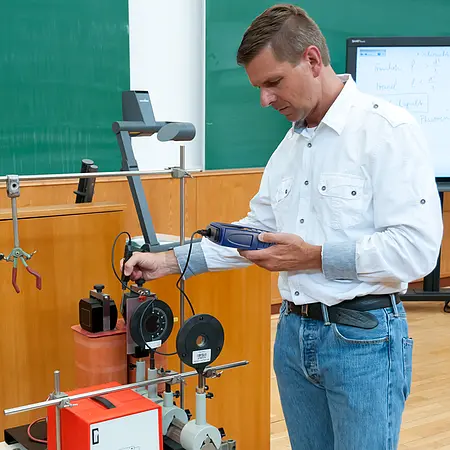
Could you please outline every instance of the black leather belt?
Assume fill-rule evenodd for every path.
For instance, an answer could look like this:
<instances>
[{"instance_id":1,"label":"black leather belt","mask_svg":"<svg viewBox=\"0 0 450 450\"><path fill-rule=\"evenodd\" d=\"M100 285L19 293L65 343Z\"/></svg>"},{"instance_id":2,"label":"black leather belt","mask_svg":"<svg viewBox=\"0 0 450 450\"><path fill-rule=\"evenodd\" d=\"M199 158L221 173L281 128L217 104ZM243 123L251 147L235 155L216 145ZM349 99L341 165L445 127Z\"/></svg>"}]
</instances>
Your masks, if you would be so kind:
<instances>
[{"instance_id":1,"label":"black leather belt","mask_svg":"<svg viewBox=\"0 0 450 450\"><path fill-rule=\"evenodd\" d=\"M344 301L336 305L330 307L326 307L328 311L329 321L332 323L347 325L367 329L375 328L378 324L377 318L372 314L366 311L392 307L391 295L366 295L368 296L358 297L352 300ZM305 318L324 321L323 311L321 303L316 303L301 305L296 305L291 302L287 302L287 309L288 313L293 313ZM400 303L400 297L395 293L395 300L397 304Z\"/></svg>"}]
</instances>

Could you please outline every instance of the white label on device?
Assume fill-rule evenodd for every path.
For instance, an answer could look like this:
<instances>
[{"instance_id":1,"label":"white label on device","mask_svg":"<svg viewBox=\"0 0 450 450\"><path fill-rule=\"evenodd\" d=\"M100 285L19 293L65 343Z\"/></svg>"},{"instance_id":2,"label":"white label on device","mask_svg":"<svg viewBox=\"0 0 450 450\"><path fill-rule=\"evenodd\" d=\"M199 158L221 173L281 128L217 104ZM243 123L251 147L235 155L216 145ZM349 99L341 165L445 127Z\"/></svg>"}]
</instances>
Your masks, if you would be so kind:
<instances>
[{"instance_id":1,"label":"white label on device","mask_svg":"<svg viewBox=\"0 0 450 450\"><path fill-rule=\"evenodd\" d=\"M197 364L206 363L211 361L211 349L205 349L203 350L194 351L193 353L192 362L192 364Z\"/></svg>"},{"instance_id":2,"label":"white label on device","mask_svg":"<svg viewBox=\"0 0 450 450\"><path fill-rule=\"evenodd\" d=\"M154 349L160 347L162 345L162 341L160 340L155 341L147 342L147 345L152 349Z\"/></svg>"},{"instance_id":3,"label":"white label on device","mask_svg":"<svg viewBox=\"0 0 450 450\"><path fill-rule=\"evenodd\" d=\"M89 450L160 450L161 444L159 414L158 409L152 410L111 419L107 419L101 422L94 423L90 425L90 443ZM80 441L86 438L80 434Z\"/></svg>"}]
</instances>

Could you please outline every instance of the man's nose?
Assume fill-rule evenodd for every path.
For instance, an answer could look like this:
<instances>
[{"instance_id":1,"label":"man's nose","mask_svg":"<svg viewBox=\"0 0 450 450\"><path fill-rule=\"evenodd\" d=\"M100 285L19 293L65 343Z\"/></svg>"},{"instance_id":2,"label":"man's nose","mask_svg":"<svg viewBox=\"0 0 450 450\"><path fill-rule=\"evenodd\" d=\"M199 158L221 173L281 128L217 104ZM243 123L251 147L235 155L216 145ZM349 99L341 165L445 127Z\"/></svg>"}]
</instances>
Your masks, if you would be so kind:
<instances>
[{"instance_id":1,"label":"man's nose","mask_svg":"<svg viewBox=\"0 0 450 450\"><path fill-rule=\"evenodd\" d=\"M266 89L261 89L260 94L260 102L262 107L267 107L274 103L276 99L276 96L270 90Z\"/></svg>"}]
</instances>

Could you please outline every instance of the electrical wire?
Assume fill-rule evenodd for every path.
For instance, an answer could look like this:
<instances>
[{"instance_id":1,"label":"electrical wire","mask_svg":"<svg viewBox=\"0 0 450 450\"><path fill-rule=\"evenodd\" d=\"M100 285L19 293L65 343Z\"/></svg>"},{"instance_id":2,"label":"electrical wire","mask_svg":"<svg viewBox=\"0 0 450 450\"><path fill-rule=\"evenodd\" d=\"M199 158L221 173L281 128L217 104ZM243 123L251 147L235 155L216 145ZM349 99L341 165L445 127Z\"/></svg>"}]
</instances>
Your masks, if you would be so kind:
<instances>
[{"instance_id":1,"label":"electrical wire","mask_svg":"<svg viewBox=\"0 0 450 450\"><path fill-rule=\"evenodd\" d=\"M40 422L45 421L46 421L46 418L44 417L42 418L36 419L36 420L29 424L28 428L27 429L27 434L30 440L34 442L45 444L48 444L47 440L41 439L39 439L35 437L31 434L31 430L34 425Z\"/></svg>"},{"instance_id":2,"label":"electrical wire","mask_svg":"<svg viewBox=\"0 0 450 450\"><path fill-rule=\"evenodd\" d=\"M123 280L124 276L125 260L122 267L122 271L121 272L122 276L120 278L115 268L114 262L115 256L115 249L117 242L121 235L127 235L128 239L128 242L131 244L132 239L130 234L126 231L121 231L116 237L113 244L112 249L111 259L112 269L114 273L114 274L120 283L121 283L122 289L127 290L127 289L131 291L131 290L127 284Z\"/></svg>"},{"instance_id":3,"label":"electrical wire","mask_svg":"<svg viewBox=\"0 0 450 450\"><path fill-rule=\"evenodd\" d=\"M181 274L177 281L176 285L177 289L181 292L183 296L187 301L191 309L193 315L195 315L195 312L192 304L186 293L184 291L180 286L180 283L183 278L184 277L188 267L191 255L193 244L193 240L195 235L197 234L204 235L204 233L207 233L207 230L199 229L201 230L196 230L191 236L189 249L187 258L186 263L184 269Z\"/></svg>"},{"instance_id":4,"label":"electrical wire","mask_svg":"<svg viewBox=\"0 0 450 450\"><path fill-rule=\"evenodd\" d=\"M195 311L192 303L184 290L180 287L180 283L184 276L188 268L192 250L194 237L197 233L202 236L209 236L209 230L200 229L193 232L191 236L189 249L184 268L176 283L177 288L183 296L183 297L188 303L193 315L195 315ZM124 231L117 235L113 243L111 259L113 272L121 284L123 289L127 289L132 292L131 288L123 281L125 264L122 265L122 277L120 278L115 268L114 263L115 247L120 236L124 234L128 236L128 242L131 243L132 237L128 232ZM164 353L150 347L145 340L143 329L143 318L155 300L152 299L145 308L141 316L139 329L141 337L147 349L163 356L172 356L177 354L177 352L168 353Z\"/></svg>"}]
</instances>

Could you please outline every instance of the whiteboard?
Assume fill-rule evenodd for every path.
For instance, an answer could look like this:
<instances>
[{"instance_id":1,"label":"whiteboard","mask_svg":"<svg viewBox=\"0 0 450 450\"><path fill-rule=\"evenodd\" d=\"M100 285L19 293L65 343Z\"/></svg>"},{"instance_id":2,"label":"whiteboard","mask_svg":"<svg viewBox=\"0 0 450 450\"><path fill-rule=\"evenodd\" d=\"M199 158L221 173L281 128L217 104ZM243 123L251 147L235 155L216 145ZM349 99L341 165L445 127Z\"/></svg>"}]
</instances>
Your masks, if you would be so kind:
<instances>
[{"instance_id":1,"label":"whiteboard","mask_svg":"<svg viewBox=\"0 0 450 450\"><path fill-rule=\"evenodd\" d=\"M358 47L356 58L356 73L355 80L359 88L364 92L384 98L390 102L405 108L414 116L423 129L432 154L436 177L450 177L450 46L418 47L411 46L399 47Z\"/></svg>"}]
</instances>

